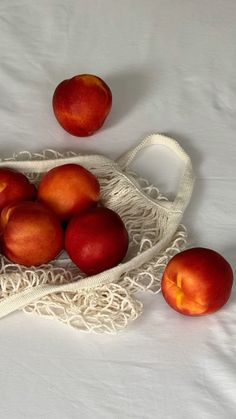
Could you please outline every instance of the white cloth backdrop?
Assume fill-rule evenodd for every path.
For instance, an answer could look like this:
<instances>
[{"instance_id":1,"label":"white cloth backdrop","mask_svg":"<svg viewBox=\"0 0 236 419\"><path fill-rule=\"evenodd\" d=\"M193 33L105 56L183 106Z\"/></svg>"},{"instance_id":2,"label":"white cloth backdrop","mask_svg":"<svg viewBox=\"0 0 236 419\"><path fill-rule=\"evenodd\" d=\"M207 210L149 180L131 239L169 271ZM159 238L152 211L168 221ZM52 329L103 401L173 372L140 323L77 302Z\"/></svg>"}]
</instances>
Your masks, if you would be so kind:
<instances>
[{"instance_id":1,"label":"white cloth backdrop","mask_svg":"<svg viewBox=\"0 0 236 419\"><path fill-rule=\"evenodd\" d=\"M196 182L193 197L183 220L189 231L189 246L211 247L224 255L235 270L236 238L236 168L236 73L236 2L232 0L120 0L39 0L0 0L0 155L4 158L24 149L37 152L47 148L102 153L114 159L152 132L162 132L174 137L191 156L196 175ZM195 419L234 419L236 415L236 379L235 372L236 346L236 307L235 288L228 304L216 314L199 318L190 318L179 315L167 306L161 295L142 297L146 307L143 316L124 332L114 336L82 334L57 322L17 312L0 321L0 387L1 391L0 414L1 419L78 419L181 419L186 416ZM51 100L54 89L60 81L79 73L94 73L105 79L113 91L113 109L103 129L88 139L78 139L69 135L60 128L52 113ZM155 151L150 147L134 164L135 170L157 184L163 193L173 194L182 167L165 150Z\"/></svg>"}]
</instances>

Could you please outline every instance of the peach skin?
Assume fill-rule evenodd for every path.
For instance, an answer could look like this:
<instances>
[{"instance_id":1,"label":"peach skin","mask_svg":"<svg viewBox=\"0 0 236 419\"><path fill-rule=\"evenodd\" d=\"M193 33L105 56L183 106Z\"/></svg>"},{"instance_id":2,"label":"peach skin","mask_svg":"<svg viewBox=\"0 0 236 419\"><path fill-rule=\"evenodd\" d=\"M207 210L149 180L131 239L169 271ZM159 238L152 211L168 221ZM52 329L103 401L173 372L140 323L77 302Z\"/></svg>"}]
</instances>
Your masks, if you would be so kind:
<instances>
[{"instance_id":1,"label":"peach skin","mask_svg":"<svg viewBox=\"0 0 236 419\"><path fill-rule=\"evenodd\" d=\"M66 229L65 236L65 248L72 261L79 267L81 271L89 275L93 275L115 266L122 261L127 252L129 239L127 231L123 222L119 215L110 209L99 207L87 210L71 219Z\"/></svg>"},{"instance_id":2,"label":"peach skin","mask_svg":"<svg viewBox=\"0 0 236 419\"><path fill-rule=\"evenodd\" d=\"M2 240L2 253L12 262L27 266L35 266L47 263L56 257L62 249L63 243L63 231L59 220L55 214L48 208L37 202L32 202L22 201L8 206L4 208L1 214Z\"/></svg>"},{"instance_id":3,"label":"peach skin","mask_svg":"<svg viewBox=\"0 0 236 419\"><path fill-rule=\"evenodd\" d=\"M191 316L198 316L212 313L220 309L228 300L230 296L233 282L233 272L231 266L220 254L213 250L204 248L192 248L181 252L173 257L167 265L164 271L161 286L164 298L169 305L175 310L183 314Z\"/></svg>"},{"instance_id":4,"label":"peach skin","mask_svg":"<svg viewBox=\"0 0 236 419\"><path fill-rule=\"evenodd\" d=\"M30 183L27 177L23 174L12 169L4 168L0 168L0 211L6 206L11 203L24 200L33 200L36 195L36 189L34 185Z\"/></svg>"},{"instance_id":5,"label":"peach skin","mask_svg":"<svg viewBox=\"0 0 236 419\"><path fill-rule=\"evenodd\" d=\"M68 132L72 135L80 137L90 136L99 129L100 129L109 113L112 105L112 94L110 89L106 83L100 78L94 75L88 74L82 74L73 77L70 79L62 81L55 89L52 102L55 116L60 125Z\"/></svg>"},{"instance_id":6,"label":"peach skin","mask_svg":"<svg viewBox=\"0 0 236 419\"><path fill-rule=\"evenodd\" d=\"M98 179L89 171L83 167L77 164L63 164L65 165L58 166L48 171L42 178L38 188L37 200L43 203L49 207L63 220L67 220L78 213L88 208L97 204L100 196L100 187Z\"/></svg>"}]
</instances>

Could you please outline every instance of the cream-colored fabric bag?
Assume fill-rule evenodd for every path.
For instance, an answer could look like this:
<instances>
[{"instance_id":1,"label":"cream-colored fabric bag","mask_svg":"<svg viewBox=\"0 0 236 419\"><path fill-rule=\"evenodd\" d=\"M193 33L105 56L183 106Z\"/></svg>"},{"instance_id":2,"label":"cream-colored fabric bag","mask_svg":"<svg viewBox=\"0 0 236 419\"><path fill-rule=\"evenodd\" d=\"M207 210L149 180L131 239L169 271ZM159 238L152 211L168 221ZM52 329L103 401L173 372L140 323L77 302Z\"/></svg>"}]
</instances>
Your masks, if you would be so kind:
<instances>
[{"instance_id":1,"label":"cream-colored fabric bag","mask_svg":"<svg viewBox=\"0 0 236 419\"><path fill-rule=\"evenodd\" d=\"M64 252L52 263L38 267L27 268L13 263L0 255L0 318L18 309L54 317L65 323L85 331L113 333L122 329L141 314L143 306L137 296L139 291L159 292L161 279L164 268L172 256L185 248L187 235L185 227L180 224L185 209L190 199L193 186L193 172L190 158L175 140L159 134L153 134L142 141L139 145L122 156L115 162L101 155L79 155L69 152L64 155L48 149L41 154L32 154L25 152L11 158L0 161L0 167L14 168L26 174L30 180L37 185L43 173L56 166L70 162L80 164L93 172L99 179L101 187L101 204L117 211L123 220L129 233L130 243L126 258L118 266L91 277L85 277L68 258ZM129 165L136 155L145 147L153 144L166 146L176 154L184 162L184 171L179 183L177 195L173 202L168 201L155 187L150 185L147 181L128 171Z\"/></svg>"}]
</instances>

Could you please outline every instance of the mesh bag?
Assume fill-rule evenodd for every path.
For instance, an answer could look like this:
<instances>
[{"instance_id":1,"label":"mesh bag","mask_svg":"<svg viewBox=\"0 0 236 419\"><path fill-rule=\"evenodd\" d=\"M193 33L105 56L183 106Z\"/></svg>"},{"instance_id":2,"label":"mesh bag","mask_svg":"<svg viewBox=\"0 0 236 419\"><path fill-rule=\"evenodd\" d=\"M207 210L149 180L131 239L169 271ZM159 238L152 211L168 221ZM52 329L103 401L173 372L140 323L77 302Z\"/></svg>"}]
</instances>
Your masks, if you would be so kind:
<instances>
[{"instance_id":1,"label":"mesh bag","mask_svg":"<svg viewBox=\"0 0 236 419\"><path fill-rule=\"evenodd\" d=\"M181 223L182 216L191 196L193 185L193 177L191 161L189 157L176 141L163 135L153 134L142 141L138 146L124 154L116 162L100 155L82 155L70 152L63 155L53 150L47 150L40 154L22 153L0 161L0 167L7 167L21 171L37 186L43 174L52 168L67 163L79 163L98 176L101 188L101 204L114 210L120 215L128 230L130 242L126 257L118 266L93 276L87 277L72 263L65 252L49 264L28 268L11 262L0 254L0 318L14 311L21 309L27 312L55 318L82 331L113 333L124 328L142 313L143 305L140 299L140 291L159 292L162 273L168 261L177 253L185 248L187 239L186 229ZM153 144L166 146L184 162L184 169L175 199L171 202L160 193L158 189L128 170L129 165L136 155L145 147Z\"/></svg>"}]
</instances>

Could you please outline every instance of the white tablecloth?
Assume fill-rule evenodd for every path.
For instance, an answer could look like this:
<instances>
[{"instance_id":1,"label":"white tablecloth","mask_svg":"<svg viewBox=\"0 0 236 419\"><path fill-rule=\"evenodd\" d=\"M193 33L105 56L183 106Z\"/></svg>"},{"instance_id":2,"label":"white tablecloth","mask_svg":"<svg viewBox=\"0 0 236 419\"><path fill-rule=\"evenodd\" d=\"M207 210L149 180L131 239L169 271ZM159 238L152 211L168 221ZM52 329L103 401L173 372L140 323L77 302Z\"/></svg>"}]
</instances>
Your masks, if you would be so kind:
<instances>
[{"instance_id":1,"label":"white tablecloth","mask_svg":"<svg viewBox=\"0 0 236 419\"><path fill-rule=\"evenodd\" d=\"M60 151L97 152L115 158L149 134L157 131L173 136L191 156L196 176L196 181L192 199L183 220L189 231L189 246L204 246L217 250L235 267L236 241L236 176L235 172L236 156L236 46L236 2L232 0L122 0L49 0L33 1L1 0L0 5L0 156L7 157L22 150L38 152L49 147ZM198 318L181 316L167 306L161 294L143 296L144 314L125 331L113 336L81 333L56 321L16 312L0 321L0 386L1 392L0 419L157 419L181 419L189 417L195 419L234 419L236 415L236 378L234 368L236 356L236 308L234 287L230 302L215 314ZM113 93L113 109L103 128L90 138L79 139L68 134L59 126L52 112L51 101L54 89L61 80L82 73L92 73L101 76L110 86ZM135 163L134 169L158 185L163 193L173 194L181 167L163 150L158 151L150 148Z\"/></svg>"}]
</instances>

